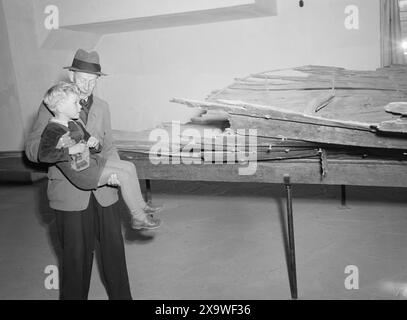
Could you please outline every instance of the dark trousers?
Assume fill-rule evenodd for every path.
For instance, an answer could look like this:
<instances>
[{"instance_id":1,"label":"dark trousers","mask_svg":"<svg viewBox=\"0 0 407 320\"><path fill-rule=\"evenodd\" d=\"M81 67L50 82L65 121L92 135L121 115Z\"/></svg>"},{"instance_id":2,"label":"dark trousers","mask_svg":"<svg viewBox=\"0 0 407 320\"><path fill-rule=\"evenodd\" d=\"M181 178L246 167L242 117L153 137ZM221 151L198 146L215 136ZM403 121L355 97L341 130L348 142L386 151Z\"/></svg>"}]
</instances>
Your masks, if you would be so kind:
<instances>
[{"instance_id":1,"label":"dark trousers","mask_svg":"<svg viewBox=\"0 0 407 320\"><path fill-rule=\"evenodd\" d=\"M95 245L98 240L100 251L100 270L102 279L104 279L105 285L109 299L132 299L131 295L127 270L119 209L117 203L111 206L105 208L100 206L92 194L88 208L82 211L72 212L55 210L56 214L56 222L61 249L60 260L60 298L80 300L88 298Z\"/></svg>"}]
</instances>

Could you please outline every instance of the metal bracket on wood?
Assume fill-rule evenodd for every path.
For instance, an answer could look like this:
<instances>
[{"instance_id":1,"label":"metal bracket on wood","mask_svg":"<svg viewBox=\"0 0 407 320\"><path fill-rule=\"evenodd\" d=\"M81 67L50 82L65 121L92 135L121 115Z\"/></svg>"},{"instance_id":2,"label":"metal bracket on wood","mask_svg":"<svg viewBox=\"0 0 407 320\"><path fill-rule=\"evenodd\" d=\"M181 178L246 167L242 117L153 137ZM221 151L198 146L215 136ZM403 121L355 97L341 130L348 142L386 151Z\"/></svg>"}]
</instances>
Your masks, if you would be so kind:
<instances>
[{"instance_id":1,"label":"metal bracket on wood","mask_svg":"<svg viewBox=\"0 0 407 320\"><path fill-rule=\"evenodd\" d=\"M320 159L321 173L322 179L326 177L327 175L328 168L327 159L327 155L325 150L320 148L318 151L319 155L320 155Z\"/></svg>"}]
</instances>

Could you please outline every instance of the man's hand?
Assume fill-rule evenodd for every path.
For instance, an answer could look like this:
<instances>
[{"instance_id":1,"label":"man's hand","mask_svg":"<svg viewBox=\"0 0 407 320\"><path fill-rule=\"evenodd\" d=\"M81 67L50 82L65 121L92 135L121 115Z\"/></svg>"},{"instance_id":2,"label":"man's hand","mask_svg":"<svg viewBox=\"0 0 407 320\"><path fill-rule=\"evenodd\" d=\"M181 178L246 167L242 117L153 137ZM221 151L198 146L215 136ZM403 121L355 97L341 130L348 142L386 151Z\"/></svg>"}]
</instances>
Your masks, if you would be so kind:
<instances>
[{"instance_id":1,"label":"man's hand","mask_svg":"<svg viewBox=\"0 0 407 320\"><path fill-rule=\"evenodd\" d=\"M78 143L73 146L69 147L69 153L70 155L74 154L83 153L87 147L84 143Z\"/></svg>"},{"instance_id":2,"label":"man's hand","mask_svg":"<svg viewBox=\"0 0 407 320\"><path fill-rule=\"evenodd\" d=\"M87 144L87 146L90 148L97 148L99 144L99 140L96 138L92 136L88 139Z\"/></svg>"},{"instance_id":3,"label":"man's hand","mask_svg":"<svg viewBox=\"0 0 407 320\"><path fill-rule=\"evenodd\" d=\"M113 175L112 173L107 182L107 184L110 186L120 186L120 182L117 177L117 174L114 173Z\"/></svg>"}]
</instances>

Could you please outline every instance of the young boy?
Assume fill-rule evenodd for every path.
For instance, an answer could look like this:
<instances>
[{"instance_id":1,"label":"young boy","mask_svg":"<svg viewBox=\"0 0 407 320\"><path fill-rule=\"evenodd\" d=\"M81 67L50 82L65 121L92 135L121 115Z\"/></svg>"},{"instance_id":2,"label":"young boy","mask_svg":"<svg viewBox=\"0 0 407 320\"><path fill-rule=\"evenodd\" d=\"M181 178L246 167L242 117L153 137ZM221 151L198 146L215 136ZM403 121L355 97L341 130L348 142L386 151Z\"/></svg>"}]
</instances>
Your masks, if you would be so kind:
<instances>
[{"instance_id":1,"label":"young boy","mask_svg":"<svg viewBox=\"0 0 407 320\"><path fill-rule=\"evenodd\" d=\"M102 147L97 139L88 133L78 118L81 107L79 100L78 90L74 84L62 82L48 89L44 99L44 103L54 115L42 133L38 154L40 162L55 164L70 181L74 185L79 189L90 190L106 185L112 174L116 174L120 184L122 196L132 215L132 221L131 225L133 229L157 229L161 224L161 220L152 216L151 213L157 212L161 208L154 208L145 203L141 193L135 166L131 162L103 158L97 154Z\"/></svg>"}]
</instances>

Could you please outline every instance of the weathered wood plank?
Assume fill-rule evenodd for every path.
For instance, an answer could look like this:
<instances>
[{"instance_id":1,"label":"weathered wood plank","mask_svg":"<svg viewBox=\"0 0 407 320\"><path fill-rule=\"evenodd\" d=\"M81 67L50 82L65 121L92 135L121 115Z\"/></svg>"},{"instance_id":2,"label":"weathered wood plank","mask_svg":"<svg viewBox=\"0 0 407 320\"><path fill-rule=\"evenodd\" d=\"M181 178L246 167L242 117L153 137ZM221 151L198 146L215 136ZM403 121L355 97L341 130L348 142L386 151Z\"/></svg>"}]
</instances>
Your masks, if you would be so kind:
<instances>
[{"instance_id":1,"label":"weathered wood plank","mask_svg":"<svg viewBox=\"0 0 407 320\"><path fill-rule=\"evenodd\" d=\"M227 111L230 115L231 128L235 130L240 129L256 129L259 136L270 137L274 137L283 136L289 139L300 140L328 144L391 149L407 149L407 139L397 136L382 136L376 131L377 124L373 124L350 121L345 121L335 120L301 114L297 112L284 110L271 106L266 106L237 101L223 100L219 100L215 102L209 101L201 101L182 99L173 99L172 101L185 104L192 107L198 107L206 109L222 110Z\"/></svg>"},{"instance_id":2,"label":"weathered wood plank","mask_svg":"<svg viewBox=\"0 0 407 320\"><path fill-rule=\"evenodd\" d=\"M323 104L323 108L318 114L322 117L340 120L352 120L370 123L395 120L394 115L383 112L383 106L392 102L407 101L407 67L400 65L378 69L374 71L367 71L347 70L342 68L319 66L306 66L289 69L275 70L260 73L237 79L233 84L209 96L207 100L212 101L223 99L234 100L239 100L250 103L274 106L280 108L303 113L309 113L313 105L323 100L330 90L335 90L335 97L327 104Z\"/></svg>"},{"instance_id":3,"label":"weathered wood plank","mask_svg":"<svg viewBox=\"0 0 407 320\"><path fill-rule=\"evenodd\" d=\"M255 117L249 117L242 115L232 114L230 120L232 128L256 128L258 136L284 136L290 139L302 140L326 144L344 145L351 146L359 146L375 148L392 149L407 149L407 139L399 137L395 137L381 136L369 131L342 127L334 127L322 126L318 124L295 122L282 119L263 119Z\"/></svg>"},{"instance_id":4,"label":"weathered wood plank","mask_svg":"<svg viewBox=\"0 0 407 320\"><path fill-rule=\"evenodd\" d=\"M319 160L286 160L269 163L265 163L261 162L257 163L257 169L254 175L239 175L238 169L244 167L240 164L201 164L191 165L179 164L175 165L169 164L152 165L148 159L143 158L139 159L130 158L124 153L120 152L122 159L133 161L136 165L140 179L165 180L214 181L239 182L278 183L283 183L283 178L285 174L289 174L293 184L317 184L340 185L369 186L398 187L407 187L407 161L378 161L356 160L352 161L344 160L328 160L328 172L326 177L322 178L320 171L320 165Z\"/></svg>"},{"instance_id":5,"label":"weathered wood plank","mask_svg":"<svg viewBox=\"0 0 407 320\"><path fill-rule=\"evenodd\" d=\"M383 107L386 112L407 116L407 102L392 102Z\"/></svg>"},{"instance_id":6,"label":"weathered wood plank","mask_svg":"<svg viewBox=\"0 0 407 320\"><path fill-rule=\"evenodd\" d=\"M371 124L353 121L342 121L307 115L290 110L286 110L273 106L269 106L257 104L253 104L234 100L219 100L214 102L175 98L170 101L183 104L191 107L212 110L222 110L226 111L230 114L270 119L271 118L277 118L283 121L303 122L304 123L324 126L335 126L352 129L372 131L370 128ZM250 128L256 128L254 127L241 127L241 129Z\"/></svg>"},{"instance_id":7,"label":"weathered wood plank","mask_svg":"<svg viewBox=\"0 0 407 320\"><path fill-rule=\"evenodd\" d=\"M376 127L380 132L389 133L395 133L403 135L406 140L407 138L407 119L401 119L403 118L395 120L382 122Z\"/></svg>"}]
</instances>

